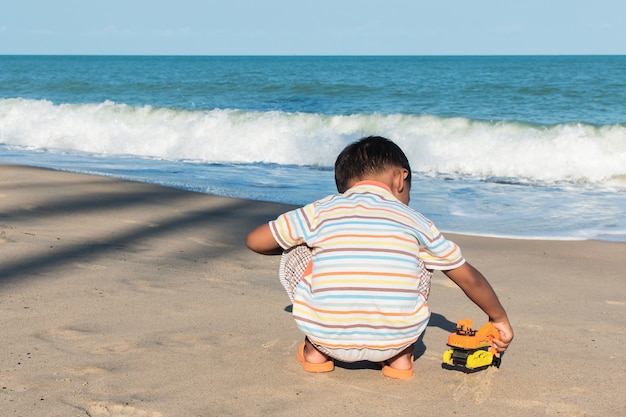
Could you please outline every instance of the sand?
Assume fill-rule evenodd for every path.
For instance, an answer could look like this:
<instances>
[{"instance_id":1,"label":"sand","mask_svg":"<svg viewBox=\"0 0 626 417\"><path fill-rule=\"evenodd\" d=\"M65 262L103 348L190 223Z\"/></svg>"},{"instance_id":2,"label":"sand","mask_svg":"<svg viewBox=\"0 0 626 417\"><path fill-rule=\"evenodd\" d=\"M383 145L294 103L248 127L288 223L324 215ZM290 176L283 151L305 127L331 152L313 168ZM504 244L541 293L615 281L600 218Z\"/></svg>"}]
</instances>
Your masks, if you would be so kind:
<instances>
[{"instance_id":1,"label":"sand","mask_svg":"<svg viewBox=\"0 0 626 417\"><path fill-rule=\"evenodd\" d=\"M443 274L436 273L429 303L434 315L416 350L415 377L408 381L387 380L376 366L339 365L332 374L305 374L294 355L302 338L289 313L289 302L277 279L278 258L261 256L245 249L244 238L252 228L289 208L283 205L231 199L106 178L0 164L0 310L2 350L0 356L0 416L155 416L489 416L626 416L626 366L622 355L626 345L626 244L594 241L545 241L500 239L447 235L461 245L467 259L487 276L508 311L517 335L499 367L469 374L442 368L441 360L447 338L457 320L467 317L481 324L487 319Z\"/></svg>"}]
</instances>

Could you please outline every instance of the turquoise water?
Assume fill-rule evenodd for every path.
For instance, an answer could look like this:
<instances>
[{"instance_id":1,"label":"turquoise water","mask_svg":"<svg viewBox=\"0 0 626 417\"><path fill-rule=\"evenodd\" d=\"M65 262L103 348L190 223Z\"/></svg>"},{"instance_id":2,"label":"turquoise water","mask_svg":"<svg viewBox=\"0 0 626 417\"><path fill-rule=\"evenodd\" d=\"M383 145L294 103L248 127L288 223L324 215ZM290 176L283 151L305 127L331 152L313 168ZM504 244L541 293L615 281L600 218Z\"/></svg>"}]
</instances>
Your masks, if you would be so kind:
<instances>
[{"instance_id":1,"label":"turquoise water","mask_svg":"<svg viewBox=\"0 0 626 417\"><path fill-rule=\"evenodd\" d=\"M202 57L0 56L0 161L105 175L242 198L302 204L334 191L332 168L337 153L347 144L369 133L386 136L400 144L410 158L415 177L411 205L435 221L442 230L473 234L534 238L626 240L626 56L442 57Z\"/></svg>"}]
</instances>

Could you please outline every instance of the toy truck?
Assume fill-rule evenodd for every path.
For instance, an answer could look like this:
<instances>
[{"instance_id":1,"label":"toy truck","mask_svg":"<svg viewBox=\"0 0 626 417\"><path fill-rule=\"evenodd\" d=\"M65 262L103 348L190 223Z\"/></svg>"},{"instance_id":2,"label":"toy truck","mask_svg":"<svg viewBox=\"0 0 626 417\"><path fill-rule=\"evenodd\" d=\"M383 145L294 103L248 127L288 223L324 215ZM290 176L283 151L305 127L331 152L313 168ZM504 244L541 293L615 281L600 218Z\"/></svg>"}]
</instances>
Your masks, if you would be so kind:
<instances>
[{"instance_id":1,"label":"toy truck","mask_svg":"<svg viewBox=\"0 0 626 417\"><path fill-rule=\"evenodd\" d=\"M472 322L469 318L458 321L455 332L449 335L447 345L451 347L443 353L443 360L444 364L458 366L473 370L490 366L500 367L501 358L496 356L496 350L492 347L491 342L494 338L499 340L499 334L493 325L489 322L476 331Z\"/></svg>"}]
</instances>

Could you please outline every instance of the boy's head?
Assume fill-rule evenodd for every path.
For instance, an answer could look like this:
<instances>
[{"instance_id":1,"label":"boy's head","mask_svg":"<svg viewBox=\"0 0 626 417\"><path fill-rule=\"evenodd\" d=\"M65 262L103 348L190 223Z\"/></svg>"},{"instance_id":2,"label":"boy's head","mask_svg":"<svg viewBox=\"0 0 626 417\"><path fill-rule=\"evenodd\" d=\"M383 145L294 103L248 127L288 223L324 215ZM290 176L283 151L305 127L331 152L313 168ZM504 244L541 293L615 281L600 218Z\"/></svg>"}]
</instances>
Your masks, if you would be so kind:
<instances>
[{"instance_id":1,"label":"boy's head","mask_svg":"<svg viewBox=\"0 0 626 417\"><path fill-rule=\"evenodd\" d=\"M408 173L405 179L410 189L411 179L411 170L409 162L401 148L390 140L379 136L369 136L347 146L338 156L335 163L335 178L337 189L340 193L344 193L348 189L355 183L367 177L371 177L382 173L391 168L400 168L405 169Z\"/></svg>"}]
</instances>

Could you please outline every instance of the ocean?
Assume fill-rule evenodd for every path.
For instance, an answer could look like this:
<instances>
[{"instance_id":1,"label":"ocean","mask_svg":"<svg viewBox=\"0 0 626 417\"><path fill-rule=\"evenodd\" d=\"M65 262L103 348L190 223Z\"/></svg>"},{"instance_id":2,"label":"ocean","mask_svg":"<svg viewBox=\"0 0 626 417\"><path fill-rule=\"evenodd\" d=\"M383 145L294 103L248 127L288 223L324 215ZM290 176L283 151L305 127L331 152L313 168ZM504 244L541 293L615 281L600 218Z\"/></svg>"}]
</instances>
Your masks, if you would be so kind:
<instances>
[{"instance_id":1,"label":"ocean","mask_svg":"<svg viewBox=\"0 0 626 417\"><path fill-rule=\"evenodd\" d=\"M0 162L26 165L140 181L200 192L263 201L304 204L335 192L333 172L334 157L348 144L368 134L391 138L405 150L414 171L410 205L435 222L442 231L474 235L534 239L594 239L626 242L626 56L108 56L0 56Z\"/></svg>"}]
</instances>

